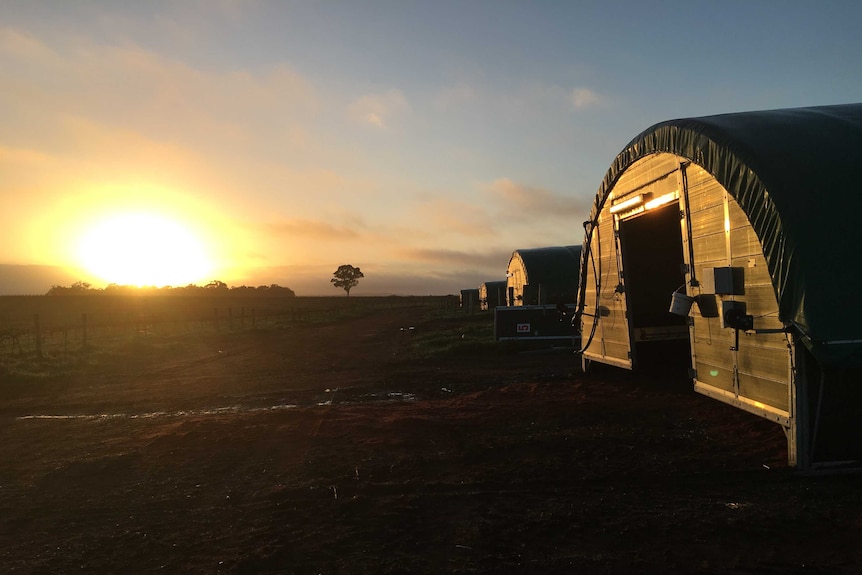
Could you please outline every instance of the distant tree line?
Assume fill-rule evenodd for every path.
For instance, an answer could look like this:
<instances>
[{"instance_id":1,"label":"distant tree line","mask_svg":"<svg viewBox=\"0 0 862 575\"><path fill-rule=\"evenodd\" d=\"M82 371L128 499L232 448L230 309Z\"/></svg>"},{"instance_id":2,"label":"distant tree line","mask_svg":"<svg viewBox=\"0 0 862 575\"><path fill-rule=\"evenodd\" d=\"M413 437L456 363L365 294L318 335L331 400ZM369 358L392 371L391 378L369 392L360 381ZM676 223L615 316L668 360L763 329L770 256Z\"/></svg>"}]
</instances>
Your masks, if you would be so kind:
<instances>
[{"instance_id":1,"label":"distant tree line","mask_svg":"<svg viewBox=\"0 0 862 575\"><path fill-rule=\"evenodd\" d=\"M80 281L68 286L53 285L45 295L52 296L85 295L204 295L216 293L221 294L257 295L264 296L295 297L295 293L292 289L275 284L264 286L252 287L243 285L230 287L222 281L214 280L203 286L189 284L183 287L166 286L162 287L143 287L120 285L113 283L109 284L102 289L92 287L91 283Z\"/></svg>"}]
</instances>

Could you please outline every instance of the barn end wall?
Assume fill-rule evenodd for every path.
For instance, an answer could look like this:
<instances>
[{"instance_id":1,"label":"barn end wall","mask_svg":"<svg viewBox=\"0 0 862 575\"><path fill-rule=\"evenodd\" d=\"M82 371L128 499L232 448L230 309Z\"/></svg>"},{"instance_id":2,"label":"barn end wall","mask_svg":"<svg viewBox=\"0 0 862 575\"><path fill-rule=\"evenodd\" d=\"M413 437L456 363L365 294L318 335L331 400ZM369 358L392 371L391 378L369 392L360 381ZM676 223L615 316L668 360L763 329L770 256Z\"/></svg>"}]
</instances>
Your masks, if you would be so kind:
<instances>
[{"instance_id":1,"label":"barn end wall","mask_svg":"<svg viewBox=\"0 0 862 575\"><path fill-rule=\"evenodd\" d=\"M596 218L589 246L583 250L586 271L581 282L583 309L582 333L587 341L583 356L586 361L597 361L630 369L634 366L633 355L633 335L628 319L628 301L626 297L627 282L623 267L623 255L618 235L620 216L627 216L626 212L611 213L611 208L615 202L622 203L635 194L652 194L656 198L678 187L679 162L674 155L665 154L651 157L649 161L638 162L623 174L610 194L609 200Z\"/></svg>"},{"instance_id":2,"label":"barn end wall","mask_svg":"<svg viewBox=\"0 0 862 575\"><path fill-rule=\"evenodd\" d=\"M638 319L638 285L630 268L638 264L626 250L624 238L627 222L649 218L656 209L678 209L679 220L662 220L664 225L674 226L681 239L674 255L684 273L678 290L696 301L687 315L682 337L688 339L692 380L696 391L777 422L787 428L793 427L793 344L778 317L778 302L760 242L744 212L716 179L700 167L675 154L648 155L626 169L611 190L592 231L585 275L582 331L586 346L583 352L584 362L595 361L632 369L656 349L639 343L654 329L672 341L675 332L666 327L672 324L650 315L649 322L660 324L657 329ZM757 318L749 333L725 326L719 310L731 305L744 305L747 314ZM714 269L736 269L742 281L734 293L715 293ZM667 289L664 312L670 315L673 287ZM611 210L625 204L632 198L648 199L630 208ZM649 201L664 197L662 208L651 208ZM649 258L649 250L640 246L632 251ZM666 262L667 253L654 255Z\"/></svg>"},{"instance_id":3,"label":"barn end wall","mask_svg":"<svg viewBox=\"0 0 862 575\"><path fill-rule=\"evenodd\" d=\"M506 305L507 283L504 279L500 281L486 282L479 285L479 298L481 310L491 310L499 306Z\"/></svg>"},{"instance_id":4,"label":"barn end wall","mask_svg":"<svg viewBox=\"0 0 862 575\"><path fill-rule=\"evenodd\" d=\"M507 292L508 290L507 303L510 306L520 306L525 305L525 295L524 290L527 279L527 273L524 264L517 250L511 257L507 267Z\"/></svg>"},{"instance_id":5,"label":"barn end wall","mask_svg":"<svg viewBox=\"0 0 862 575\"><path fill-rule=\"evenodd\" d=\"M696 389L709 395L739 403L743 407L788 426L791 413L790 390L793 374L790 342L778 315L778 303L761 245L749 221L737 203L716 180L701 167L691 165L686 169L688 187L687 192L694 270L697 286L689 286L689 294L699 302L691 311L694 373ZM738 302L745 306L745 313L755 318L750 334L722 325L721 309L730 302ZM716 294L713 287L716 269L723 270L728 268L738 271L744 281L736 294Z\"/></svg>"}]
</instances>

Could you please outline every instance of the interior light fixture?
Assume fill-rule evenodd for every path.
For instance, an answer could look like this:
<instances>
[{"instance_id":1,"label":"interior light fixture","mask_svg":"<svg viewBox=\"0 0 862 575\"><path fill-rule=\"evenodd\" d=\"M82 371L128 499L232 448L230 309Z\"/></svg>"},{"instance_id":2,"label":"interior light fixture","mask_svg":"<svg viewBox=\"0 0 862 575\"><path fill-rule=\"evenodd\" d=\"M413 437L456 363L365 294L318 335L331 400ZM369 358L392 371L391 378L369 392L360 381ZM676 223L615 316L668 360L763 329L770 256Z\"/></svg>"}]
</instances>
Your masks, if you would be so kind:
<instances>
[{"instance_id":1,"label":"interior light fixture","mask_svg":"<svg viewBox=\"0 0 862 575\"><path fill-rule=\"evenodd\" d=\"M647 210L662 206L671 202L678 199L678 193L675 191L673 191L649 200L645 202L644 207Z\"/></svg>"},{"instance_id":2,"label":"interior light fixture","mask_svg":"<svg viewBox=\"0 0 862 575\"><path fill-rule=\"evenodd\" d=\"M637 195L619 202L612 205L609 210L611 214L615 214L624 211L634 208L643 204L645 200L644 195Z\"/></svg>"}]
</instances>

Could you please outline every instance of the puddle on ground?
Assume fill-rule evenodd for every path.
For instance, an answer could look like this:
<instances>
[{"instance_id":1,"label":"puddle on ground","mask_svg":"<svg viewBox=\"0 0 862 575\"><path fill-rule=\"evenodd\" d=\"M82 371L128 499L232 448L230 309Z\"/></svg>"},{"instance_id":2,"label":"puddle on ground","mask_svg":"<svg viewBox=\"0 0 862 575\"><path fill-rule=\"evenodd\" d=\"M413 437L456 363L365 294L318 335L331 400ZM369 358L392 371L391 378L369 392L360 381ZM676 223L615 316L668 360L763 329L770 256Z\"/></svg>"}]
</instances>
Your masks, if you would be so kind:
<instances>
[{"instance_id":1,"label":"puddle on ground","mask_svg":"<svg viewBox=\"0 0 862 575\"><path fill-rule=\"evenodd\" d=\"M174 418L242 413L268 412L299 408L299 404L280 404L266 407L230 406L210 409L180 410L171 412L167 411L159 411L136 414L124 413L81 414L61 415L43 414L16 416L15 420L97 420ZM410 402L418 399L415 394L403 392L387 392L385 393L371 393L363 396L367 401L338 401L333 399L312 404L317 406L346 405L352 405L369 402ZM331 393L331 389L326 391Z\"/></svg>"},{"instance_id":2,"label":"puddle on ground","mask_svg":"<svg viewBox=\"0 0 862 575\"><path fill-rule=\"evenodd\" d=\"M181 417L215 415L230 413L240 413L267 412L298 408L296 404L282 404L273 406L256 408L241 406L233 406L210 409L190 410L181 410L172 412L162 411L134 414L121 413L105 414L41 415L29 415L16 417L17 420L92 420L127 419L180 418Z\"/></svg>"},{"instance_id":3,"label":"puddle on ground","mask_svg":"<svg viewBox=\"0 0 862 575\"><path fill-rule=\"evenodd\" d=\"M404 392L394 392L378 393L374 393L366 394L362 396L376 402L399 401L407 402L416 401L418 398L416 394Z\"/></svg>"}]
</instances>

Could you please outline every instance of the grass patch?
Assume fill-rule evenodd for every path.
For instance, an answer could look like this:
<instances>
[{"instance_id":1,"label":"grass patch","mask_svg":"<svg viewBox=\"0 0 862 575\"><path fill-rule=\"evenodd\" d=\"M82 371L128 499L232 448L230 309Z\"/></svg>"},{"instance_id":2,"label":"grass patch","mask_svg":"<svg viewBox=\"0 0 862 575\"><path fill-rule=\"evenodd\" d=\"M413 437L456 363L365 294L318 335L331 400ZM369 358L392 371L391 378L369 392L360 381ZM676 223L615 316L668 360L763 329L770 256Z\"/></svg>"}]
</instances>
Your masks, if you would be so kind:
<instances>
[{"instance_id":1,"label":"grass patch","mask_svg":"<svg viewBox=\"0 0 862 575\"><path fill-rule=\"evenodd\" d=\"M530 352L540 352L558 348L565 339L557 340L547 340L531 339L496 341L494 335L494 311L484 311L469 315L459 312L428 316L424 322L417 322L416 330L406 347L410 356L419 358L443 355L458 356L484 356L507 355Z\"/></svg>"},{"instance_id":2,"label":"grass patch","mask_svg":"<svg viewBox=\"0 0 862 575\"><path fill-rule=\"evenodd\" d=\"M469 315L459 313L430 319L419 324L408 345L409 353L415 357L427 357L439 355L492 355L511 351L511 347L504 342L495 341L493 332L494 320L492 311Z\"/></svg>"}]
</instances>

